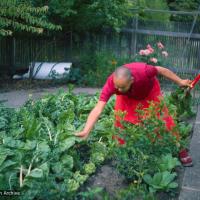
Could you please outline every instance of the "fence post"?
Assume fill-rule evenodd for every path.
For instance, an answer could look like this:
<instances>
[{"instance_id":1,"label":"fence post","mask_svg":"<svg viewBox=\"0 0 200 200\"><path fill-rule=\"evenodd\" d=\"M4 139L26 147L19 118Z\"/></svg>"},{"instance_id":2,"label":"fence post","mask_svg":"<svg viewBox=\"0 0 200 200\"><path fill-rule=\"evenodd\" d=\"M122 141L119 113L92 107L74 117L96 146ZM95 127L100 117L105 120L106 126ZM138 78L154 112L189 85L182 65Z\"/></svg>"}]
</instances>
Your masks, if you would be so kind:
<instances>
[{"instance_id":1,"label":"fence post","mask_svg":"<svg viewBox=\"0 0 200 200\"><path fill-rule=\"evenodd\" d=\"M12 50L11 59L11 63L10 70L9 70L11 75L13 75L16 69L15 70L15 66L16 62L15 64L16 58L16 41L15 37L13 37L11 43L12 41Z\"/></svg>"},{"instance_id":2,"label":"fence post","mask_svg":"<svg viewBox=\"0 0 200 200\"><path fill-rule=\"evenodd\" d=\"M137 52L137 37L138 23L138 15L136 15L136 16L132 21L132 26L131 41L131 48L130 48L131 50L130 55L130 59L133 54L135 55Z\"/></svg>"},{"instance_id":3,"label":"fence post","mask_svg":"<svg viewBox=\"0 0 200 200\"><path fill-rule=\"evenodd\" d=\"M138 24L138 15L136 15L136 19L135 30L135 36L134 49L134 54L138 53L137 52L137 38Z\"/></svg>"}]
</instances>

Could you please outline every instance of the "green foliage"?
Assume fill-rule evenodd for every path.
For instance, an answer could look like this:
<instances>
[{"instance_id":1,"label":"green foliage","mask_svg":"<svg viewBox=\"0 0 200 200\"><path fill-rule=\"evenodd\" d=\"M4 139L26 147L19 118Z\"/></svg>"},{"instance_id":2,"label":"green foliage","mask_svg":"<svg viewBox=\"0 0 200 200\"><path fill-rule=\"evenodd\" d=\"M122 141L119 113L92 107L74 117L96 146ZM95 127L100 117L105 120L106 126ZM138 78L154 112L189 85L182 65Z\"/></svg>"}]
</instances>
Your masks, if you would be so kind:
<instances>
[{"instance_id":1,"label":"green foliage","mask_svg":"<svg viewBox=\"0 0 200 200\"><path fill-rule=\"evenodd\" d=\"M90 174L89 175L95 172L96 168L94 163L90 162L90 163L84 165L84 167L83 167L86 174Z\"/></svg>"},{"instance_id":2,"label":"green foliage","mask_svg":"<svg viewBox=\"0 0 200 200\"><path fill-rule=\"evenodd\" d=\"M9 131L8 130L10 124L11 118L11 117L13 114L13 109L7 108L4 106L2 102L0 102L0 133L3 132Z\"/></svg>"},{"instance_id":3,"label":"green foliage","mask_svg":"<svg viewBox=\"0 0 200 200\"><path fill-rule=\"evenodd\" d=\"M138 7L139 9L139 15L142 19L147 20L161 21L165 21L165 22L170 20L170 14L164 13L148 12L144 12L143 9L148 9L165 10L169 10L169 8L166 0L139 0L134 2L135 7Z\"/></svg>"},{"instance_id":4,"label":"green foliage","mask_svg":"<svg viewBox=\"0 0 200 200\"><path fill-rule=\"evenodd\" d=\"M15 32L20 31L27 32L36 33L40 34L44 32L44 29L51 30L59 30L62 28L59 26L57 26L49 22L45 19L45 15L46 15L48 10L48 6L38 7L34 7L27 3L27 2L20 0L1 0L0 5L0 35L3 36L12 35L14 31Z\"/></svg>"},{"instance_id":5,"label":"green foliage","mask_svg":"<svg viewBox=\"0 0 200 200\"><path fill-rule=\"evenodd\" d=\"M180 122L176 125L178 126L178 130L180 131L182 139L183 138L187 138L188 137L192 130L192 125L190 124L188 124L184 122Z\"/></svg>"},{"instance_id":6,"label":"green foliage","mask_svg":"<svg viewBox=\"0 0 200 200\"><path fill-rule=\"evenodd\" d=\"M192 97L188 88L183 88L179 87L170 95L168 100L171 105L175 105L176 109L176 112L177 116L180 120L184 118L188 118L194 116L195 114L192 109Z\"/></svg>"},{"instance_id":7,"label":"green foliage","mask_svg":"<svg viewBox=\"0 0 200 200\"><path fill-rule=\"evenodd\" d=\"M178 166L180 166L180 163L177 158L171 156L173 155L169 154L166 154L168 155L162 155L162 156L158 161L158 167L161 172L168 171L172 172L171 171L171 170Z\"/></svg>"},{"instance_id":8,"label":"green foliage","mask_svg":"<svg viewBox=\"0 0 200 200\"><path fill-rule=\"evenodd\" d=\"M146 183L150 186L149 190L151 191L149 192L154 192L160 190L164 190L169 191L171 189L177 188L178 186L178 184L177 183L173 181L176 176L176 173L171 173L167 171L163 171L165 172L158 172L153 175L153 177L148 174L146 174L143 178Z\"/></svg>"},{"instance_id":9,"label":"green foliage","mask_svg":"<svg viewBox=\"0 0 200 200\"><path fill-rule=\"evenodd\" d=\"M123 199L124 200L136 200L140 199L145 200L155 200L157 199L153 193L149 193L149 191L147 189L146 185L142 184L144 185L138 185L136 181L135 183L131 183L127 188L123 189L122 189L118 192L117 197L116 199L119 200Z\"/></svg>"},{"instance_id":10,"label":"green foliage","mask_svg":"<svg viewBox=\"0 0 200 200\"><path fill-rule=\"evenodd\" d=\"M199 6L199 0L174 0L169 3L169 7L174 10L183 11L197 11ZM191 21L195 18L193 16L183 15L174 15L173 17L172 15L172 20L177 21ZM199 19L198 20L199 22Z\"/></svg>"},{"instance_id":11,"label":"green foliage","mask_svg":"<svg viewBox=\"0 0 200 200\"><path fill-rule=\"evenodd\" d=\"M98 50L91 51L90 52L88 48L86 48L85 52L78 58L74 65L74 69L79 69L80 74L77 78L73 78L78 81L77 83L88 86L88 85L93 87L98 86L98 87L103 85L108 77L115 69L117 67L129 62L131 62L131 60L128 56L124 57L119 57L112 52L110 51L96 51ZM71 81L73 77L75 77L76 76L71 76ZM73 74L76 75L78 74Z\"/></svg>"},{"instance_id":12,"label":"green foliage","mask_svg":"<svg viewBox=\"0 0 200 200\"><path fill-rule=\"evenodd\" d=\"M23 194L19 199L59 199L64 198L73 199L77 196L77 191L84 182L88 179L89 175L95 172L97 166L103 163L109 153L110 149L112 134L111 128L113 123L112 116L106 123L102 120L98 125L99 133L95 128L91 137L87 142L79 138L74 136L75 131L81 128L86 119L89 112L97 101L97 97L90 97L82 95L76 96L72 94L71 89L67 92L60 92L55 95L48 95L37 101L29 100L23 107L12 111L12 118L6 132L1 132L0 139L1 143L0 148L1 152L0 161L0 188L18 190ZM109 133L106 126L109 122ZM113 112L109 111L107 117ZM101 136L101 142L99 140Z\"/></svg>"},{"instance_id":13,"label":"green foliage","mask_svg":"<svg viewBox=\"0 0 200 200\"><path fill-rule=\"evenodd\" d=\"M128 0L91 0L87 1L75 0L49 0L50 18L56 22L62 24L63 30L80 32L85 31L96 31L107 27L112 28L118 31L120 27L124 25L126 22L133 14L131 10L132 6L132 1ZM47 2L44 0L32 0L33 4L37 6L45 5L43 4Z\"/></svg>"},{"instance_id":14,"label":"green foliage","mask_svg":"<svg viewBox=\"0 0 200 200\"><path fill-rule=\"evenodd\" d=\"M75 0L50 0L49 2L50 12L60 17L61 18L65 18L71 15L77 14L78 13L74 10L73 9L74 3L75 5Z\"/></svg>"},{"instance_id":15,"label":"green foliage","mask_svg":"<svg viewBox=\"0 0 200 200\"><path fill-rule=\"evenodd\" d=\"M124 175L130 184L128 188L116 194L117 199L144 199L148 200L155 199L154 192L159 191L169 191L178 186L175 182L176 173L174 173L174 168L180 165L176 157L179 150L179 145L185 137L181 137L179 142L173 134L173 131L180 132L181 136L186 134L190 129L182 123L177 125L172 131L167 130L163 121L163 110L165 103L150 103L150 107L142 110L138 107L139 124L135 125L126 122L122 122L124 129L119 129L114 127L113 111L114 99L110 100L107 105L99 120L87 141L74 136L74 133L82 129L90 111L94 106L98 100L98 96L74 95L72 92L73 87L69 86L69 91L65 92L61 91L55 95L47 95L39 100L35 101L29 100L22 108L10 110L0 106L0 118L8 120L8 125L2 121L0 131L0 187L4 189L19 190L23 195L19 197L20 200L31 199L60 199L64 198L73 199L94 199L96 194L100 194L109 200L108 194L104 193L100 188L83 191L80 188L96 170L96 169L108 159L115 159L115 166L123 176ZM116 145L116 141L112 139L117 135L124 139L127 143L123 146Z\"/></svg>"},{"instance_id":16,"label":"green foliage","mask_svg":"<svg viewBox=\"0 0 200 200\"><path fill-rule=\"evenodd\" d=\"M102 196L102 191L103 189L99 187L95 187L97 188L87 188L87 191L81 192L78 194L78 198L76 199L87 200L94 200L96 195L99 193L101 193Z\"/></svg>"},{"instance_id":17,"label":"green foliage","mask_svg":"<svg viewBox=\"0 0 200 200\"><path fill-rule=\"evenodd\" d=\"M137 126L129 123L123 123L125 130L121 131L120 129L120 137L126 140L126 145L123 147L125 148L121 147L114 149L114 154L117 161L116 167L121 173L125 175L127 179L131 181L136 180L141 184L144 174L150 173L154 173L157 168L158 170L158 159L161 155L165 155L168 153L176 156L179 149L177 140L172 131L166 130L165 123L163 122L162 113L163 106L158 104L156 105L152 103L148 109L144 110L138 110L140 122ZM169 162L173 162L170 159Z\"/></svg>"},{"instance_id":18,"label":"green foliage","mask_svg":"<svg viewBox=\"0 0 200 200\"><path fill-rule=\"evenodd\" d=\"M122 130L120 129L116 134L122 138L126 141L125 145L117 147L112 151L116 161L115 165L121 174L123 174L132 186L131 189L126 189L132 192L127 192L126 199L136 199L137 195L142 198L143 193L138 194L134 191L140 191L141 188L144 188L142 190L147 196L148 192L145 183L149 185L149 192L153 193L159 191L163 191L168 192L177 187L179 185L174 181L177 174L173 172L176 167L181 165L177 158L177 153L179 152L180 144L184 143L185 137L182 137L184 135L189 131L191 127L181 123L182 124L177 123L173 130L167 130L163 121L163 109L165 105L165 101L158 104L152 102L148 108L142 110L138 109L138 114L140 121L137 125L134 125L126 122L122 122L124 129ZM179 133L181 136L178 141L174 133ZM150 199L154 197L153 196L148 198Z\"/></svg>"}]
</instances>

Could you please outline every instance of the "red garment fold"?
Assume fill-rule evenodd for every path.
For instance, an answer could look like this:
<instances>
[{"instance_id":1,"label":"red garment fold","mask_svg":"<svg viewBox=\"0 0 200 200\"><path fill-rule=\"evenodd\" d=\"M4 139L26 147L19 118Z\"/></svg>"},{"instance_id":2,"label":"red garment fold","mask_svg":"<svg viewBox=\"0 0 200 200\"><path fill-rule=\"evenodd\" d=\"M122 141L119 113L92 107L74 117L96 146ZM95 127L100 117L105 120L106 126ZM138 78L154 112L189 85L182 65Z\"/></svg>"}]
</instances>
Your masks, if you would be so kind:
<instances>
[{"instance_id":1,"label":"red garment fold","mask_svg":"<svg viewBox=\"0 0 200 200\"><path fill-rule=\"evenodd\" d=\"M149 107L151 101L159 103L163 97L162 93L161 92L159 81L156 79L155 80L154 85L151 91L147 97L145 99L141 100L137 100L133 98L131 98L126 95L116 95L115 112L115 113L122 112L120 111L125 112L125 116L124 116L123 120L129 122L133 124L137 124L141 121L138 118L138 114L136 111L138 108L139 107L143 109L145 109ZM162 119L164 120L167 130L172 130L172 129L175 125L173 117L169 115L168 110L166 107L164 107L163 112L164 117ZM115 126L120 128L124 128L123 127L120 122L122 119L116 113L115 118L116 116ZM125 144L125 142L122 138L118 137L119 144ZM179 137L177 133L173 134L178 137Z\"/></svg>"}]
</instances>

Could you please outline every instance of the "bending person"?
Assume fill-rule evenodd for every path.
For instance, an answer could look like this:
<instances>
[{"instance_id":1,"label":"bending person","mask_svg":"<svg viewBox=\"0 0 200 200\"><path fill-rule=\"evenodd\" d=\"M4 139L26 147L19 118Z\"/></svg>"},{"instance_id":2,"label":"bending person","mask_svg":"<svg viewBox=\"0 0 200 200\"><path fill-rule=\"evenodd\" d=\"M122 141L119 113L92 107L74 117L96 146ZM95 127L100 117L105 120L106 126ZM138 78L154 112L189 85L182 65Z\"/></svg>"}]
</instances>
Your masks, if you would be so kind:
<instances>
[{"instance_id":1,"label":"bending person","mask_svg":"<svg viewBox=\"0 0 200 200\"><path fill-rule=\"evenodd\" d=\"M145 63L133 62L122 66L117 68L108 78L101 92L99 100L88 116L87 121L83 130L75 135L83 138L87 138L102 112L107 102L112 95L116 93L115 111L127 111L123 119L134 124L138 124L138 119L136 109L139 104L142 105L142 108L148 108L149 104L149 101L159 102L162 95L159 82L156 77L158 74L163 76L174 82L180 86L187 86L191 87L191 81L187 79L182 79L170 70L166 68L159 66L152 66ZM181 161L184 166L192 166L192 160L185 148L184 149L180 151L179 156ZM165 120L166 128L170 130L175 124L173 118L169 115ZM116 126L121 127L120 122L116 120Z\"/></svg>"}]
</instances>

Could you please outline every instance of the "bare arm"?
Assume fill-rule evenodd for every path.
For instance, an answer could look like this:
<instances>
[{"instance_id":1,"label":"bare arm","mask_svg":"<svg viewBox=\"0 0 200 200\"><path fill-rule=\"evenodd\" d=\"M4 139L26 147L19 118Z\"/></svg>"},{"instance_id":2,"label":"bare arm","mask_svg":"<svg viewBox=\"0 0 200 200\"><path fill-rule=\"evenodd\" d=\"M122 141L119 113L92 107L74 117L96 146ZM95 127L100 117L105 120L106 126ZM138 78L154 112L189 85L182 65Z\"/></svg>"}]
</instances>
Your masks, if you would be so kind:
<instances>
[{"instance_id":1,"label":"bare arm","mask_svg":"<svg viewBox=\"0 0 200 200\"><path fill-rule=\"evenodd\" d=\"M102 101L98 101L98 102L94 108L93 108L88 117L84 128L83 131L80 132L75 134L75 135L80 137L87 138L90 132L94 126L102 112L106 104L106 102Z\"/></svg>"},{"instance_id":2,"label":"bare arm","mask_svg":"<svg viewBox=\"0 0 200 200\"><path fill-rule=\"evenodd\" d=\"M191 87L191 82L193 82L188 79L182 79L173 72L170 70L166 68L158 66L156 66L156 70L157 69L159 74L169 79L170 80L171 80L180 86L187 86Z\"/></svg>"}]
</instances>

